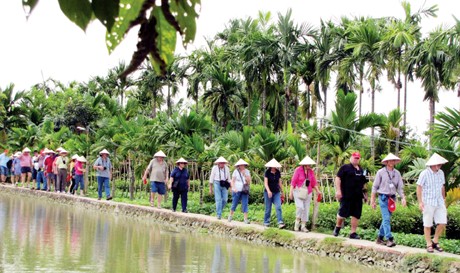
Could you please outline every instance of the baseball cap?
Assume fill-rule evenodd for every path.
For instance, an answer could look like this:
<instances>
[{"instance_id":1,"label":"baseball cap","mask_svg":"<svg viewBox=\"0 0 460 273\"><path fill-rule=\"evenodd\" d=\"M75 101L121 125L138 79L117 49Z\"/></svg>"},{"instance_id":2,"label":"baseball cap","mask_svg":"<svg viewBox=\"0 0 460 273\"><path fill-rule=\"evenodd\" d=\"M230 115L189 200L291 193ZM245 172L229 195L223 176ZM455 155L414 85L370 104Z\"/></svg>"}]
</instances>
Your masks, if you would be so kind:
<instances>
[{"instance_id":1,"label":"baseball cap","mask_svg":"<svg viewBox=\"0 0 460 273\"><path fill-rule=\"evenodd\" d=\"M358 152L354 152L353 154L352 152L352 157L360 159L361 157L360 153Z\"/></svg>"}]
</instances>

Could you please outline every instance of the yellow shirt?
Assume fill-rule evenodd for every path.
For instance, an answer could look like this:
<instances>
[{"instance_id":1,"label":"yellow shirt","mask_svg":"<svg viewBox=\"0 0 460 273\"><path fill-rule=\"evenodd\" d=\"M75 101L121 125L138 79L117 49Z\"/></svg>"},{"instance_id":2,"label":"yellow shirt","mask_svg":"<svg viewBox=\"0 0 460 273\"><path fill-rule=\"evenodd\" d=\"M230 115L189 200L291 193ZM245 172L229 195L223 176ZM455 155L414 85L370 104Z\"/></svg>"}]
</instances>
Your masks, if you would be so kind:
<instances>
[{"instance_id":1,"label":"yellow shirt","mask_svg":"<svg viewBox=\"0 0 460 273\"><path fill-rule=\"evenodd\" d=\"M64 157L60 156L57 159L56 164L59 170L60 169L67 169L67 164L69 164L70 163L68 157Z\"/></svg>"}]
</instances>

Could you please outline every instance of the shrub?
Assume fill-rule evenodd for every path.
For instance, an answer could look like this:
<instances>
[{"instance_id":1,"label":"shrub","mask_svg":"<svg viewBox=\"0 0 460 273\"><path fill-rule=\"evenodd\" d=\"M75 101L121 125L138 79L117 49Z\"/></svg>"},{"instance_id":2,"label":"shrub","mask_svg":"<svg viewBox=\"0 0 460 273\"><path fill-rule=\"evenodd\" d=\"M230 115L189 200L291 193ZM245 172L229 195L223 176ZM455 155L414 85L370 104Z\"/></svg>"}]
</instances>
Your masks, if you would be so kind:
<instances>
[{"instance_id":1,"label":"shrub","mask_svg":"<svg viewBox=\"0 0 460 273\"><path fill-rule=\"evenodd\" d=\"M446 237L449 238L456 239L460 239L460 205L450 205L448 209L448 223L446 229Z\"/></svg>"}]
</instances>

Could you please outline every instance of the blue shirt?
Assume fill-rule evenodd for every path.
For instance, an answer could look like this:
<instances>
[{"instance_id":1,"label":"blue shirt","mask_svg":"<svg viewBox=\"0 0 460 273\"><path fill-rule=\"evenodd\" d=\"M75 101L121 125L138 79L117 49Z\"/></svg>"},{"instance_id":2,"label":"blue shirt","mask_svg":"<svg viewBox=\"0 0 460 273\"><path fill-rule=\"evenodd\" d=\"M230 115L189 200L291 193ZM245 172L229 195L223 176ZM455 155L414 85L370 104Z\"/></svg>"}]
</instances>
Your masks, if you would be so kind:
<instances>
[{"instance_id":1,"label":"blue shirt","mask_svg":"<svg viewBox=\"0 0 460 273\"><path fill-rule=\"evenodd\" d=\"M189 174L187 169L185 168L184 167L181 171L179 167L175 167L170 176L171 177L175 180L179 180L178 188L181 190L187 190L188 188L187 182L189 179Z\"/></svg>"},{"instance_id":2,"label":"blue shirt","mask_svg":"<svg viewBox=\"0 0 460 273\"><path fill-rule=\"evenodd\" d=\"M442 170L437 171L436 173L431 170L431 168L427 168L421 172L418 180L416 184L422 187L422 200L424 204L427 204L435 207L440 206L444 204L444 199L442 194L442 190L445 183L445 179L444 174Z\"/></svg>"},{"instance_id":3,"label":"blue shirt","mask_svg":"<svg viewBox=\"0 0 460 273\"><path fill-rule=\"evenodd\" d=\"M96 176L110 178L110 170L112 166L111 163L110 158L107 157L106 160L103 160L102 157L98 157L93 166L104 166L105 168L105 170L101 170L97 169L96 172Z\"/></svg>"},{"instance_id":4,"label":"blue shirt","mask_svg":"<svg viewBox=\"0 0 460 273\"><path fill-rule=\"evenodd\" d=\"M5 153L1 153L3 154L0 154L0 166L7 167L7 164L10 159L10 157L8 157Z\"/></svg>"}]
</instances>

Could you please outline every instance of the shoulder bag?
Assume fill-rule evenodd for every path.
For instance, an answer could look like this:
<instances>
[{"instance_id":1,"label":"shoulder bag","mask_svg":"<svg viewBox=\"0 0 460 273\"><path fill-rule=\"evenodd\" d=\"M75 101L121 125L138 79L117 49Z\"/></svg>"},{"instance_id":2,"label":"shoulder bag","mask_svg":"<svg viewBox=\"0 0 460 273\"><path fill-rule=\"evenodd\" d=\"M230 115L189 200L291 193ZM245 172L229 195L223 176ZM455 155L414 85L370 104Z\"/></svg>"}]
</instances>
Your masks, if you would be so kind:
<instances>
[{"instance_id":1,"label":"shoulder bag","mask_svg":"<svg viewBox=\"0 0 460 273\"><path fill-rule=\"evenodd\" d=\"M239 174L241 181L242 179L243 185L242 193L245 194L249 194L250 188L249 184L245 181L245 178L244 180L239 170L238 171Z\"/></svg>"},{"instance_id":2,"label":"shoulder bag","mask_svg":"<svg viewBox=\"0 0 460 273\"><path fill-rule=\"evenodd\" d=\"M308 178L307 174L304 169L305 176L306 178L302 185L302 186L297 189L297 197L302 200L307 200L309 194L308 189L308 185L309 187L310 182Z\"/></svg>"}]
</instances>

